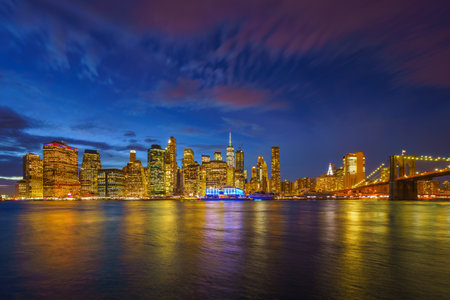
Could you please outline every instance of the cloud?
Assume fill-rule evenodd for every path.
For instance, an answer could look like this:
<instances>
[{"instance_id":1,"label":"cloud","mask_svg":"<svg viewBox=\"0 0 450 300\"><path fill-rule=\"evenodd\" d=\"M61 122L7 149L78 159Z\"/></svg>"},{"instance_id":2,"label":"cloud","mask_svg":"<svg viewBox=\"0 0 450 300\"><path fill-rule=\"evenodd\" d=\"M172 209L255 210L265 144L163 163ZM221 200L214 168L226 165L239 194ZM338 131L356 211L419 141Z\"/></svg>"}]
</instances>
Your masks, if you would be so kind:
<instances>
[{"instance_id":1,"label":"cloud","mask_svg":"<svg viewBox=\"0 0 450 300\"><path fill-rule=\"evenodd\" d=\"M200 80L191 80L183 78L179 78L175 84L170 84L165 81L156 92L152 92L144 93L143 96L154 105L164 107L183 107L195 110L214 107L225 110L238 110L253 107L262 107L266 106L270 98L270 94L268 91L247 86L218 85L213 87L204 86Z\"/></svg>"},{"instance_id":2,"label":"cloud","mask_svg":"<svg viewBox=\"0 0 450 300\"><path fill-rule=\"evenodd\" d=\"M124 133L124 136L127 137L136 137L136 133L133 131L128 131Z\"/></svg>"},{"instance_id":3,"label":"cloud","mask_svg":"<svg viewBox=\"0 0 450 300\"><path fill-rule=\"evenodd\" d=\"M159 143L159 140L157 139L150 138L146 138L145 141L147 143Z\"/></svg>"},{"instance_id":4,"label":"cloud","mask_svg":"<svg viewBox=\"0 0 450 300\"><path fill-rule=\"evenodd\" d=\"M232 131L247 136L255 136L259 135L263 133L263 128L259 125L255 123L251 123L243 120L237 119L232 118L222 117L222 119L225 123L225 127L227 128L227 131Z\"/></svg>"}]
</instances>

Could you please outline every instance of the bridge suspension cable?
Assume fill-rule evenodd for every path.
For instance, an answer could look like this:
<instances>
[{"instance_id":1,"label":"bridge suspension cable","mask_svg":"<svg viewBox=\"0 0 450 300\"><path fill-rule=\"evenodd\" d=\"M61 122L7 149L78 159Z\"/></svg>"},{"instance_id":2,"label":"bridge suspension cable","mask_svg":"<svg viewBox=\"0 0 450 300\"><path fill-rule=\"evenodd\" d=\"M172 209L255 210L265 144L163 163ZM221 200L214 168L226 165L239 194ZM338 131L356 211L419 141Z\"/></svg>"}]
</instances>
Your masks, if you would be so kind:
<instances>
[{"instance_id":1,"label":"bridge suspension cable","mask_svg":"<svg viewBox=\"0 0 450 300\"><path fill-rule=\"evenodd\" d=\"M401 155L397 155L399 158L400 156L406 159L409 159L421 161L450 161L450 157L434 157L425 155L415 156Z\"/></svg>"},{"instance_id":2,"label":"bridge suspension cable","mask_svg":"<svg viewBox=\"0 0 450 300\"><path fill-rule=\"evenodd\" d=\"M368 180L369 179L382 168L385 164L386 163L383 163L371 173L364 179L352 186L352 188L356 188L357 187Z\"/></svg>"}]
</instances>

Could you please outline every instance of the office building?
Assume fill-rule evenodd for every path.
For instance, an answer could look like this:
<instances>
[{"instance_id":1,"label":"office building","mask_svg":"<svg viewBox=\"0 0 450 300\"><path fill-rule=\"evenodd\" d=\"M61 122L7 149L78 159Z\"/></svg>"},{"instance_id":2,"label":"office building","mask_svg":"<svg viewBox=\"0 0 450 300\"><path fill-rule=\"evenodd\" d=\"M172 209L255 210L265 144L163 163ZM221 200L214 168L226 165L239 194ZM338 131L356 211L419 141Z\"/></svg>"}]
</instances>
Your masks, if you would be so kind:
<instances>
[{"instance_id":1,"label":"office building","mask_svg":"<svg viewBox=\"0 0 450 300\"><path fill-rule=\"evenodd\" d=\"M147 173L148 191L151 196L160 196L165 195L165 164L166 150L162 149L160 145L153 144L149 150L148 148L148 158Z\"/></svg>"},{"instance_id":2,"label":"office building","mask_svg":"<svg viewBox=\"0 0 450 300\"><path fill-rule=\"evenodd\" d=\"M293 186L292 182L291 182L287 180L283 180L281 183L281 194L286 195L291 195L293 191Z\"/></svg>"},{"instance_id":3,"label":"office building","mask_svg":"<svg viewBox=\"0 0 450 300\"><path fill-rule=\"evenodd\" d=\"M120 169L98 169L98 197L106 197L119 198L124 196L125 186L125 178L124 171Z\"/></svg>"},{"instance_id":4,"label":"office building","mask_svg":"<svg viewBox=\"0 0 450 300\"><path fill-rule=\"evenodd\" d=\"M192 149L188 148L187 148L185 149L184 150L184 158L182 160L182 166L183 168L190 165L194 164L194 153Z\"/></svg>"},{"instance_id":5,"label":"office building","mask_svg":"<svg viewBox=\"0 0 450 300\"><path fill-rule=\"evenodd\" d=\"M43 198L43 162L40 158L40 155L30 153L23 156L23 182L19 189L22 198L36 198L40 199Z\"/></svg>"},{"instance_id":6,"label":"office building","mask_svg":"<svg viewBox=\"0 0 450 300\"><path fill-rule=\"evenodd\" d=\"M166 157L165 161L166 169L165 183L166 189L166 195L172 195L177 189L177 172L178 168L177 163L177 149L176 140L174 137L170 137L166 149Z\"/></svg>"},{"instance_id":7,"label":"office building","mask_svg":"<svg viewBox=\"0 0 450 300\"><path fill-rule=\"evenodd\" d=\"M148 197L148 187L145 169L144 168L140 160L136 160L136 153L133 149L130 152L130 161L124 169L125 177L125 192L124 196L127 197L140 198L144 198Z\"/></svg>"},{"instance_id":8,"label":"office building","mask_svg":"<svg viewBox=\"0 0 450 300\"><path fill-rule=\"evenodd\" d=\"M208 155L202 155L201 157L201 161L202 165L204 163L210 162L210 156Z\"/></svg>"},{"instance_id":9,"label":"office building","mask_svg":"<svg viewBox=\"0 0 450 300\"><path fill-rule=\"evenodd\" d=\"M238 171L243 172L245 170L244 161L244 153L240 148L238 151L237 149L235 156L236 154L235 161L235 169Z\"/></svg>"},{"instance_id":10,"label":"office building","mask_svg":"<svg viewBox=\"0 0 450 300\"><path fill-rule=\"evenodd\" d=\"M280 167L280 148L275 146L271 148L271 177L270 181L271 185L271 192L275 193L279 193L281 189L281 185L280 180L281 180Z\"/></svg>"},{"instance_id":11,"label":"office building","mask_svg":"<svg viewBox=\"0 0 450 300\"><path fill-rule=\"evenodd\" d=\"M208 163L204 163L203 165L205 169L205 181L206 188L221 188L227 186L227 163L221 160L213 160Z\"/></svg>"},{"instance_id":12,"label":"office building","mask_svg":"<svg viewBox=\"0 0 450 300\"><path fill-rule=\"evenodd\" d=\"M315 190L316 182L315 178L311 178L306 177L302 178L298 178L294 183L293 192L297 194L305 193L306 192L310 192Z\"/></svg>"},{"instance_id":13,"label":"office building","mask_svg":"<svg viewBox=\"0 0 450 300\"><path fill-rule=\"evenodd\" d=\"M101 169L101 164L99 152L98 150L90 150L86 149L84 153L82 163L79 174L79 179L81 186L81 197L88 197L97 196L98 192L98 170Z\"/></svg>"},{"instance_id":14,"label":"office building","mask_svg":"<svg viewBox=\"0 0 450 300\"><path fill-rule=\"evenodd\" d=\"M78 179L78 149L69 146L64 142L58 142L54 141L54 142L43 145L43 193L45 198L76 197L80 195L80 183Z\"/></svg>"},{"instance_id":15,"label":"office building","mask_svg":"<svg viewBox=\"0 0 450 300\"><path fill-rule=\"evenodd\" d=\"M358 152L354 153L350 153L346 154L343 158L343 164L344 188L350 188L365 179L365 157L363 152Z\"/></svg>"}]
</instances>

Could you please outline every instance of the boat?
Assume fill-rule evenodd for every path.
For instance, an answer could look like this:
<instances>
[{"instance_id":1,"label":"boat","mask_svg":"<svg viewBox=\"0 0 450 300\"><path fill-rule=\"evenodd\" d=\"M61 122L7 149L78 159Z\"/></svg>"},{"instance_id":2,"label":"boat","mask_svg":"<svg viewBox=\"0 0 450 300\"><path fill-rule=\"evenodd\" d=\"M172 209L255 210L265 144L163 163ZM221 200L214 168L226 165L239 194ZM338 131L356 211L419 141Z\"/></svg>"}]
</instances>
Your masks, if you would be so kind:
<instances>
[{"instance_id":1,"label":"boat","mask_svg":"<svg viewBox=\"0 0 450 300\"><path fill-rule=\"evenodd\" d=\"M249 195L248 197L256 201L261 200L273 200L274 198L274 194L272 193L266 193L263 191L259 192L257 192Z\"/></svg>"}]
</instances>

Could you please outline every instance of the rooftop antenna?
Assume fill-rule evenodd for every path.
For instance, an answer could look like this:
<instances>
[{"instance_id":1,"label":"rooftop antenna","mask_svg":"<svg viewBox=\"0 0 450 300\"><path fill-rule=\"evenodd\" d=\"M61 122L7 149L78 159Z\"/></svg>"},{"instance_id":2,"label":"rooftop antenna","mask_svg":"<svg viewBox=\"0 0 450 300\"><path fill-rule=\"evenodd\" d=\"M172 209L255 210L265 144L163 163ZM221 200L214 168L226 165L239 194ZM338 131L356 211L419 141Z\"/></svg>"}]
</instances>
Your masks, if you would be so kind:
<instances>
[{"instance_id":1,"label":"rooftop antenna","mask_svg":"<svg viewBox=\"0 0 450 300\"><path fill-rule=\"evenodd\" d=\"M231 132L229 132L229 146L233 145L232 144L231 137Z\"/></svg>"}]
</instances>

